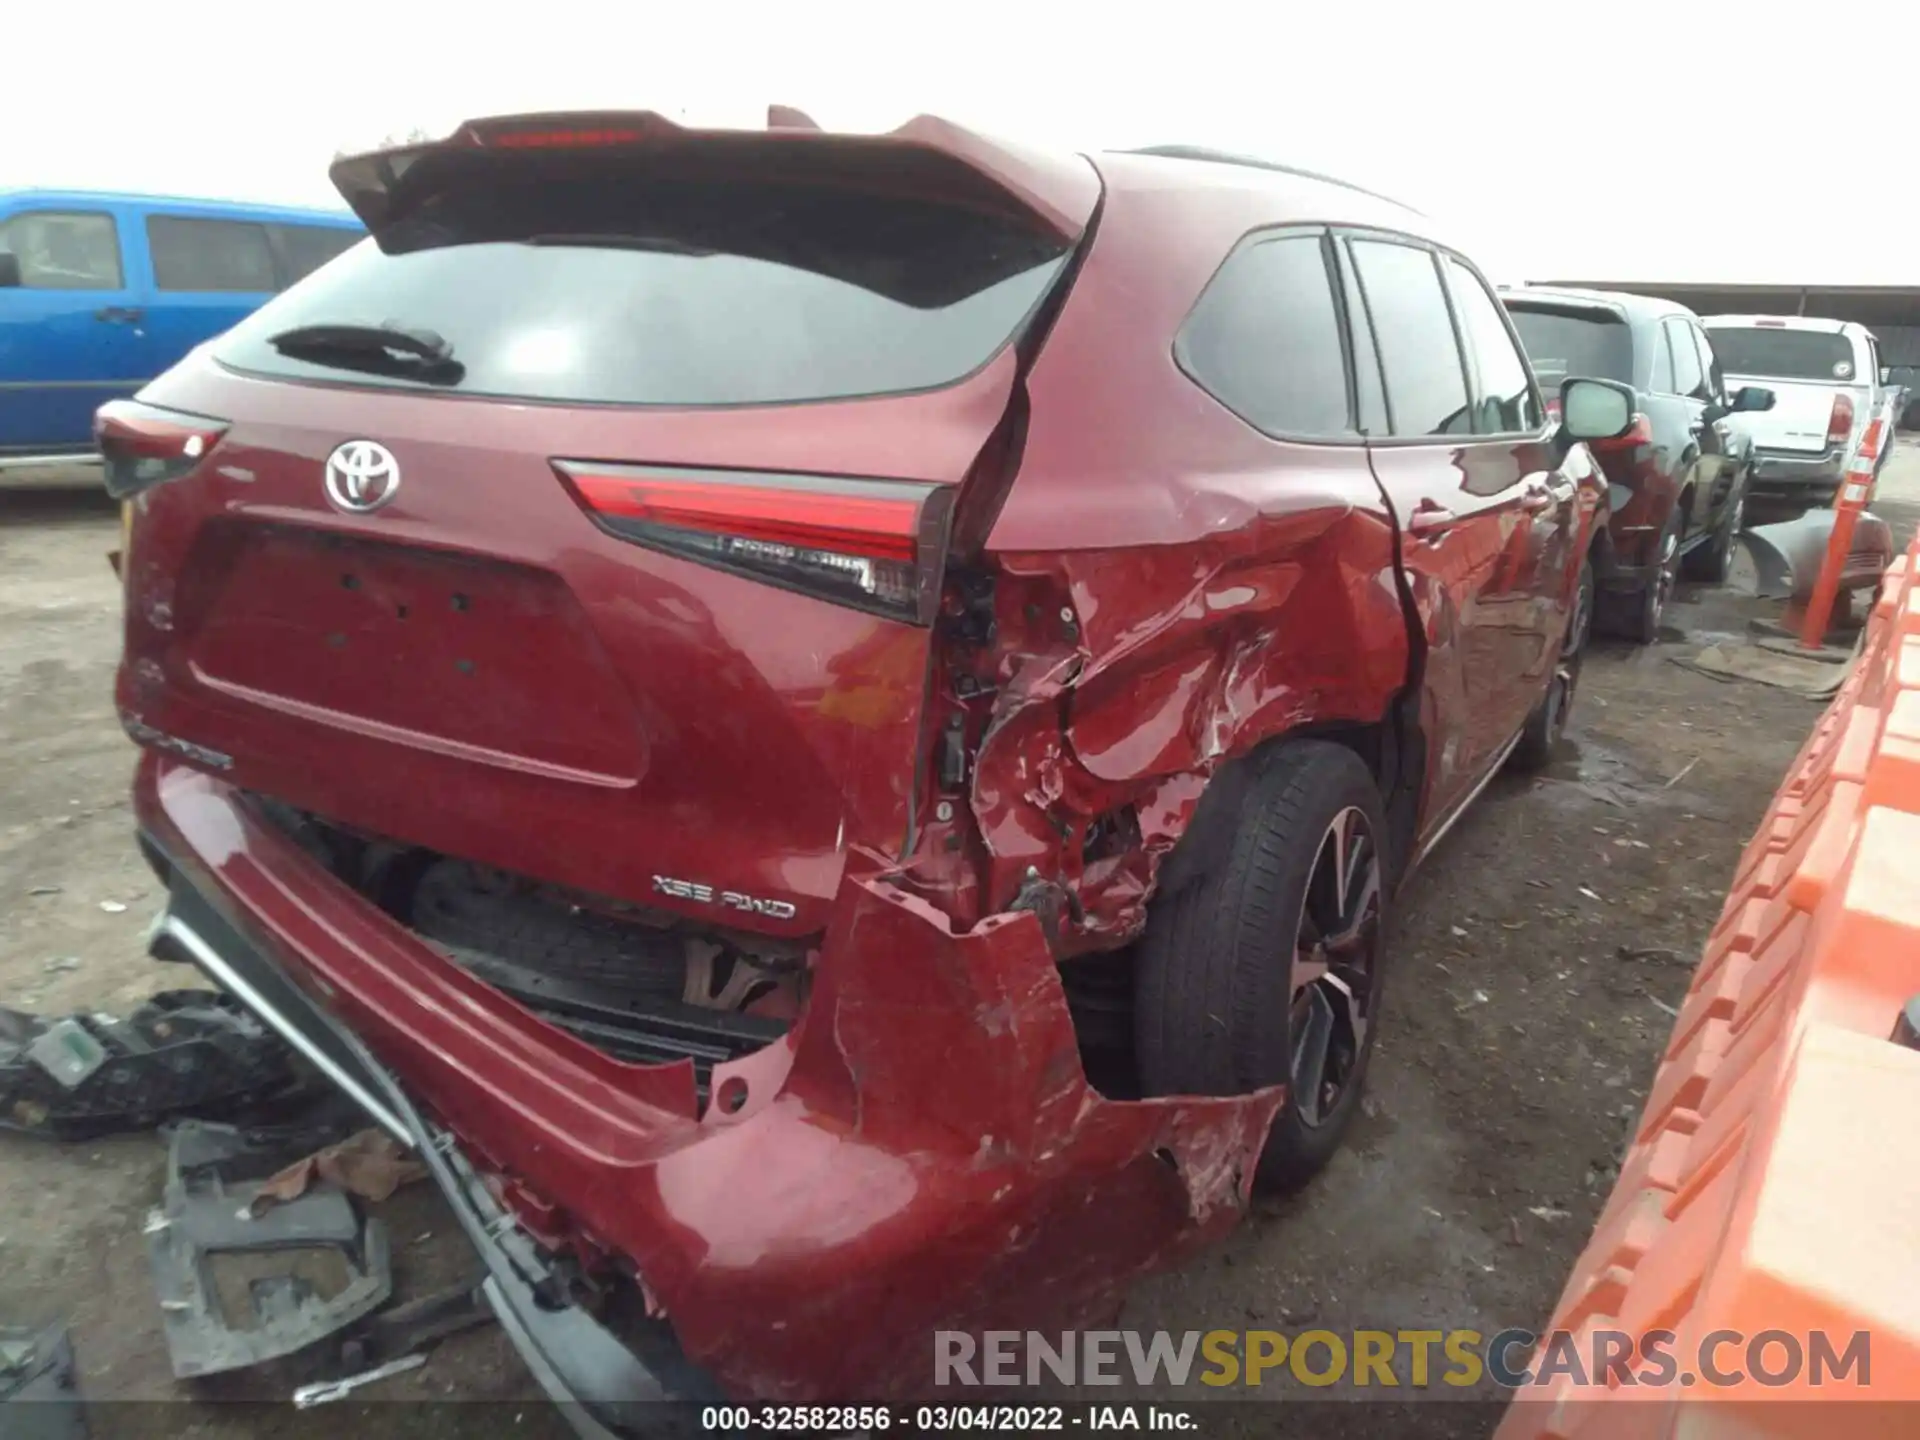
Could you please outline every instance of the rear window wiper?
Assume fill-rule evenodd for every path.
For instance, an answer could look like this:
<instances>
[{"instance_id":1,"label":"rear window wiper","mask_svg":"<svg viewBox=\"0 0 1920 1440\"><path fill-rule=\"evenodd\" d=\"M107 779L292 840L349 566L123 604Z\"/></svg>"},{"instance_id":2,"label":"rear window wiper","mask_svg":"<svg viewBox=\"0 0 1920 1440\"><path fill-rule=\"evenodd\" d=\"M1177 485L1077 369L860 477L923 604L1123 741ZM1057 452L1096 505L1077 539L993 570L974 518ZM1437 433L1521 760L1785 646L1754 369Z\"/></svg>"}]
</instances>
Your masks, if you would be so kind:
<instances>
[{"instance_id":1,"label":"rear window wiper","mask_svg":"<svg viewBox=\"0 0 1920 1440\"><path fill-rule=\"evenodd\" d=\"M270 337L269 343L281 353L323 364L401 374L442 383L456 383L464 374L464 366L454 358L452 345L436 332L389 323L373 324L344 322L311 324L295 327Z\"/></svg>"}]
</instances>

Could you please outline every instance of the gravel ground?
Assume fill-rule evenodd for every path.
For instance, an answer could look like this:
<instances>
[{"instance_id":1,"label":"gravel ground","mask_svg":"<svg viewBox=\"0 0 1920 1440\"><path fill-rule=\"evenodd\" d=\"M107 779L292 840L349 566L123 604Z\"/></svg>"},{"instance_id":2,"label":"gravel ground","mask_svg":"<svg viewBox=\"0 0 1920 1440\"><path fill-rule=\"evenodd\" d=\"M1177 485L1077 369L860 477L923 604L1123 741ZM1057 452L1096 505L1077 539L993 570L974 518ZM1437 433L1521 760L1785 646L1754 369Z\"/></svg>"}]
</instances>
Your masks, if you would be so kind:
<instances>
[{"instance_id":1,"label":"gravel ground","mask_svg":"<svg viewBox=\"0 0 1920 1440\"><path fill-rule=\"evenodd\" d=\"M1140 1286L1120 1324L1143 1328L1502 1328L1543 1322L1610 1186L1615 1163L1740 850L1817 713L1816 706L1783 690L1711 678L1670 661L1776 610L1742 593L1738 578L1726 589L1682 591L1661 644L1642 651L1601 645L1588 661L1565 755L1543 779L1497 781L1402 895L1386 1013L1365 1111L1345 1151L1302 1196L1261 1208L1230 1239L1189 1266ZM0 1003L55 1013L86 1007L122 1011L183 976L142 957L140 934L160 897L133 845L126 795L132 752L111 714L119 593L104 558L116 539L113 512L88 491L0 492L0 839ZM70 1322L87 1395L94 1407L95 1435L322 1435L350 1423L381 1435L455 1434L467 1406L338 1406L302 1413L241 1403L283 1398L301 1376L286 1370L249 1372L195 1391L171 1380L139 1226L161 1183L163 1152L150 1136L58 1147L0 1135L0 1320ZM382 1387L384 1396L495 1401L489 1419L526 1437L565 1434L498 1333L481 1331L447 1342L425 1367ZM380 1208L396 1238L403 1294L456 1280L466 1262L463 1244L430 1188L414 1186ZM1877 506L1904 545L1920 515L1920 450L1904 445L1889 464ZM1485 1413L1432 1402L1394 1429L1404 1434L1484 1434ZM1278 1410L1266 1405L1223 1411L1209 1432L1275 1433Z\"/></svg>"}]
</instances>

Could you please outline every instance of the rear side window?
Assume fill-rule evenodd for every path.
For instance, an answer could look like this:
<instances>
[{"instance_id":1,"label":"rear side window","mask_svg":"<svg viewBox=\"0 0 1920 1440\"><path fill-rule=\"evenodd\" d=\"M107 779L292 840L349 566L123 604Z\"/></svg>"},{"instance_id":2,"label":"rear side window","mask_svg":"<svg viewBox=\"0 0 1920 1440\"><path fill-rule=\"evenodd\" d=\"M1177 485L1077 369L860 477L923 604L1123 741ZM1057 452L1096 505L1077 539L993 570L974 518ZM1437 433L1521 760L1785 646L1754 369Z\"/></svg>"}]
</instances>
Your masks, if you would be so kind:
<instances>
[{"instance_id":1,"label":"rear side window","mask_svg":"<svg viewBox=\"0 0 1920 1440\"><path fill-rule=\"evenodd\" d=\"M1391 242L1354 239L1351 249L1378 345L1394 435L1411 436L1472 433L1465 374L1445 294L1431 251Z\"/></svg>"},{"instance_id":2,"label":"rear side window","mask_svg":"<svg viewBox=\"0 0 1920 1440\"><path fill-rule=\"evenodd\" d=\"M146 220L156 285L160 291L269 293L277 289L273 258L265 227L260 223L153 215Z\"/></svg>"},{"instance_id":3,"label":"rear side window","mask_svg":"<svg viewBox=\"0 0 1920 1440\"><path fill-rule=\"evenodd\" d=\"M1262 239L1238 249L1210 282L1176 340L1176 357L1192 378L1229 409L1260 430L1278 435L1325 436L1353 433L1340 326L1331 288L1325 241L1319 234L1295 234Z\"/></svg>"},{"instance_id":4,"label":"rear side window","mask_svg":"<svg viewBox=\"0 0 1920 1440\"><path fill-rule=\"evenodd\" d=\"M1697 348L1705 375L1706 383L1705 398L1711 401L1720 399L1725 393L1724 369L1714 348L1702 328L1689 320L1687 327Z\"/></svg>"},{"instance_id":5,"label":"rear side window","mask_svg":"<svg viewBox=\"0 0 1920 1440\"><path fill-rule=\"evenodd\" d=\"M1674 394L1674 373L1670 347L1665 343L1662 331L1655 329L1653 353L1649 388L1653 393L1667 395Z\"/></svg>"},{"instance_id":6,"label":"rear side window","mask_svg":"<svg viewBox=\"0 0 1920 1440\"><path fill-rule=\"evenodd\" d=\"M1525 359L1515 345L1498 305L1478 276L1450 256L1445 262L1460 324L1477 381L1474 426L1476 434L1529 434L1539 428L1542 422Z\"/></svg>"},{"instance_id":7,"label":"rear side window","mask_svg":"<svg viewBox=\"0 0 1920 1440\"><path fill-rule=\"evenodd\" d=\"M1673 393L1684 396L1697 397L1705 394L1705 371L1690 327L1684 321L1669 319L1663 323L1671 353L1675 379Z\"/></svg>"},{"instance_id":8,"label":"rear side window","mask_svg":"<svg viewBox=\"0 0 1920 1440\"><path fill-rule=\"evenodd\" d=\"M235 369L286 377L549 401L698 407L799 402L914 391L952 384L987 362L1022 329L1065 265L1067 245L991 206L950 203L896 190L749 175L652 175L612 156L551 164L490 162L484 176L431 193L371 243L350 250L228 332L214 354ZM445 342L452 364L434 381L404 367L330 362L280 353L272 338L299 327L356 323L429 331Z\"/></svg>"},{"instance_id":9,"label":"rear side window","mask_svg":"<svg viewBox=\"0 0 1920 1440\"><path fill-rule=\"evenodd\" d=\"M1725 372L1749 377L1847 383L1856 378L1851 343L1845 335L1834 332L1739 326L1709 326L1706 332Z\"/></svg>"},{"instance_id":10,"label":"rear side window","mask_svg":"<svg viewBox=\"0 0 1920 1440\"><path fill-rule=\"evenodd\" d=\"M359 232L341 227L298 225L274 225L280 243L284 264L282 288L292 285L335 258L363 238Z\"/></svg>"},{"instance_id":11,"label":"rear side window","mask_svg":"<svg viewBox=\"0 0 1920 1440\"><path fill-rule=\"evenodd\" d=\"M18 261L21 287L34 289L119 290L124 284L116 224L112 216L104 213L43 211L17 214L0 223L0 251L12 253Z\"/></svg>"},{"instance_id":12,"label":"rear side window","mask_svg":"<svg viewBox=\"0 0 1920 1440\"><path fill-rule=\"evenodd\" d=\"M1634 383L1632 342L1629 327L1622 318L1608 311L1553 308L1529 302L1508 305L1514 324L1543 388L1556 392L1564 380L1575 377L1606 379L1629 384Z\"/></svg>"}]
</instances>

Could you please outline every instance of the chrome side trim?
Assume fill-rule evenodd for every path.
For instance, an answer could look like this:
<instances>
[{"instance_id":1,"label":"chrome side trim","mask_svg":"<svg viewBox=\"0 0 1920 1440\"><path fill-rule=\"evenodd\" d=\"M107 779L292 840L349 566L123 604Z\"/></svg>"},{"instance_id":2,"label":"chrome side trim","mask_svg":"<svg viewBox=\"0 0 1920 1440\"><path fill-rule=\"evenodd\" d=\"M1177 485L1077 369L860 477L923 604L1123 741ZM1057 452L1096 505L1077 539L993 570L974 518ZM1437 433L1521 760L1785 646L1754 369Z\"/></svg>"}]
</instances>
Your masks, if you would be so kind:
<instances>
[{"instance_id":1,"label":"chrome side trim","mask_svg":"<svg viewBox=\"0 0 1920 1440\"><path fill-rule=\"evenodd\" d=\"M1522 731L1517 731L1503 747L1485 773L1440 826L1419 848L1407 869L1409 874L1422 863L1501 770L1512 751L1518 744L1524 732L1524 726Z\"/></svg>"},{"instance_id":2,"label":"chrome side trim","mask_svg":"<svg viewBox=\"0 0 1920 1440\"><path fill-rule=\"evenodd\" d=\"M313 1044L295 1024L266 1002L259 992L191 926L173 914L166 914L151 932L155 942L164 937L180 945L207 974L221 984L369 1113L381 1126L410 1149L417 1143L412 1130L389 1108Z\"/></svg>"},{"instance_id":3,"label":"chrome side trim","mask_svg":"<svg viewBox=\"0 0 1920 1440\"><path fill-rule=\"evenodd\" d=\"M60 391L109 389L123 389L130 393L150 383L149 379L124 378L61 380L0 381L0 391L22 391L37 390Z\"/></svg>"},{"instance_id":4,"label":"chrome side trim","mask_svg":"<svg viewBox=\"0 0 1920 1440\"><path fill-rule=\"evenodd\" d=\"M74 452L68 453L33 454L0 454L0 470L34 468L100 468L103 462L98 452Z\"/></svg>"}]
</instances>

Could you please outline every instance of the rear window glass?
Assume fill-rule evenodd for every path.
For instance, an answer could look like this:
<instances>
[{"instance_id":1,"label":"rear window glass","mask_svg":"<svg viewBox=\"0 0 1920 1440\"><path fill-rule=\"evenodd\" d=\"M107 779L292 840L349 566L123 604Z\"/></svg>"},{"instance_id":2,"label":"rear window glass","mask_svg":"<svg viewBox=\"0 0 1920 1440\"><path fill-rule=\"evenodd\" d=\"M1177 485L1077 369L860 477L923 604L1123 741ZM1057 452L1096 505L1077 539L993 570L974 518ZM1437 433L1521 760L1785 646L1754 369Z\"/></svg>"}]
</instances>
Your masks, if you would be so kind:
<instances>
[{"instance_id":1,"label":"rear window glass","mask_svg":"<svg viewBox=\"0 0 1920 1440\"><path fill-rule=\"evenodd\" d=\"M1852 343L1840 333L1781 328L1777 329L1742 326L1712 326L1706 330L1724 372L1750 377L1829 382L1855 379Z\"/></svg>"},{"instance_id":2,"label":"rear window glass","mask_svg":"<svg viewBox=\"0 0 1920 1440\"><path fill-rule=\"evenodd\" d=\"M214 353L236 369L298 378L423 388L429 383L397 366L379 373L281 354L271 337L304 325L379 325L431 332L446 342L460 374L432 388L545 401L700 406L783 403L915 391L954 383L992 358L1020 330L1066 262L1065 244L995 211L858 188L780 180L655 178L586 165L567 169L501 168L479 182L429 197L372 243L356 247L228 332Z\"/></svg>"},{"instance_id":3,"label":"rear window glass","mask_svg":"<svg viewBox=\"0 0 1920 1440\"><path fill-rule=\"evenodd\" d=\"M1513 304L1508 309L1542 387L1553 392L1568 377L1598 378L1634 384L1632 342L1628 326L1619 318L1595 312L1553 310Z\"/></svg>"}]
</instances>

